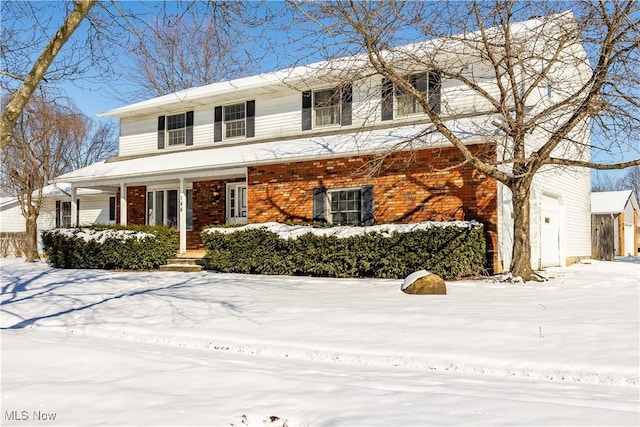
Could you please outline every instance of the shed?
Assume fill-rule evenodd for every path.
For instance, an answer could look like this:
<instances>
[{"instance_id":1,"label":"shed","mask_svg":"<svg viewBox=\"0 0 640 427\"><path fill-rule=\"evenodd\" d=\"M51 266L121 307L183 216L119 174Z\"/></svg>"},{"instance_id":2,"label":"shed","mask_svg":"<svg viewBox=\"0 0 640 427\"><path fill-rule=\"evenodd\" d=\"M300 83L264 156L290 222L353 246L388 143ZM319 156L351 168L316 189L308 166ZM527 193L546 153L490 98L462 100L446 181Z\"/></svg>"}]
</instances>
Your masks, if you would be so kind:
<instances>
[{"instance_id":1,"label":"shed","mask_svg":"<svg viewBox=\"0 0 640 427\"><path fill-rule=\"evenodd\" d=\"M637 199L632 190L625 190L621 191L597 192L591 193L592 235L592 256L597 259L612 260L614 256L638 256L639 237L638 228L638 219L640 215L640 208Z\"/></svg>"}]
</instances>

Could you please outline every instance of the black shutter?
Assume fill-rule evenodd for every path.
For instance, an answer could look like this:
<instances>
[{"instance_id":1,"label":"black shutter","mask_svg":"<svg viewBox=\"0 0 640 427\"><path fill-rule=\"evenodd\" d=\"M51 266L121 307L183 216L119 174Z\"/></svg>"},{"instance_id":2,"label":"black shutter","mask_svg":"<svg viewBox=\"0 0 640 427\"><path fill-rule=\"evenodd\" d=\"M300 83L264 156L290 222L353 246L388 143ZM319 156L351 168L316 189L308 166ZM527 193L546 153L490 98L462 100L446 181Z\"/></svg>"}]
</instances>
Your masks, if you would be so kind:
<instances>
[{"instance_id":1,"label":"black shutter","mask_svg":"<svg viewBox=\"0 0 640 427\"><path fill-rule=\"evenodd\" d=\"M361 187L361 225L372 225L374 222L374 185L366 185Z\"/></svg>"},{"instance_id":2,"label":"black shutter","mask_svg":"<svg viewBox=\"0 0 640 427\"><path fill-rule=\"evenodd\" d=\"M435 113L440 113L441 109L441 76L440 72L436 71L429 72L428 91L428 96L429 104Z\"/></svg>"},{"instance_id":3,"label":"black shutter","mask_svg":"<svg viewBox=\"0 0 640 427\"><path fill-rule=\"evenodd\" d=\"M112 195L109 199L109 221L115 221L116 219L116 197Z\"/></svg>"},{"instance_id":4,"label":"black shutter","mask_svg":"<svg viewBox=\"0 0 640 427\"><path fill-rule=\"evenodd\" d=\"M164 149L165 143L165 116L159 116L158 119L158 125L157 129L158 133L158 138L157 145L158 149Z\"/></svg>"},{"instance_id":5,"label":"black shutter","mask_svg":"<svg viewBox=\"0 0 640 427\"><path fill-rule=\"evenodd\" d=\"M315 188L313 191L313 221L322 222L327 222L326 213L326 188Z\"/></svg>"},{"instance_id":6,"label":"black shutter","mask_svg":"<svg viewBox=\"0 0 640 427\"><path fill-rule=\"evenodd\" d=\"M76 202L76 227L79 227L80 225L80 220L79 222L80 216L80 199L77 199Z\"/></svg>"},{"instance_id":7,"label":"black shutter","mask_svg":"<svg viewBox=\"0 0 640 427\"><path fill-rule=\"evenodd\" d=\"M189 146L193 145L193 137L194 115L194 111L188 111L186 114L186 124L185 135L186 133L185 142L185 146Z\"/></svg>"},{"instance_id":8,"label":"black shutter","mask_svg":"<svg viewBox=\"0 0 640 427\"><path fill-rule=\"evenodd\" d=\"M214 108L214 142L217 142L222 141L222 108L223 107L219 106Z\"/></svg>"},{"instance_id":9,"label":"black shutter","mask_svg":"<svg viewBox=\"0 0 640 427\"><path fill-rule=\"evenodd\" d=\"M312 129L312 91L306 91L302 93L302 130L308 130Z\"/></svg>"},{"instance_id":10,"label":"black shutter","mask_svg":"<svg viewBox=\"0 0 640 427\"><path fill-rule=\"evenodd\" d=\"M352 85L347 83L342 89L342 98L341 125L343 126L352 125Z\"/></svg>"},{"instance_id":11,"label":"black shutter","mask_svg":"<svg viewBox=\"0 0 640 427\"><path fill-rule=\"evenodd\" d=\"M386 78L383 78L382 84L382 88L381 117L381 121L393 120L393 82Z\"/></svg>"},{"instance_id":12,"label":"black shutter","mask_svg":"<svg viewBox=\"0 0 640 427\"><path fill-rule=\"evenodd\" d=\"M56 209L55 222L55 226L56 228L60 228L61 226L61 202L60 200L56 200L56 204L55 209Z\"/></svg>"},{"instance_id":13,"label":"black shutter","mask_svg":"<svg viewBox=\"0 0 640 427\"><path fill-rule=\"evenodd\" d=\"M255 137L255 100L251 100L246 102L246 138Z\"/></svg>"}]
</instances>

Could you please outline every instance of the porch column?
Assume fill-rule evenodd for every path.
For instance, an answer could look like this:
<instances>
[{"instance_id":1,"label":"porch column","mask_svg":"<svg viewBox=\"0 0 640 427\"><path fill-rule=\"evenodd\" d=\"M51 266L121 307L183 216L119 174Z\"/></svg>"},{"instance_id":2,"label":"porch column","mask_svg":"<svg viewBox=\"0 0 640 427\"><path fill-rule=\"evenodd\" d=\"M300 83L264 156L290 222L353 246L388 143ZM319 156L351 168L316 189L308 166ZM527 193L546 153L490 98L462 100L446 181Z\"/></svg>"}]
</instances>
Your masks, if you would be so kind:
<instances>
[{"instance_id":1,"label":"porch column","mask_svg":"<svg viewBox=\"0 0 640 427\"><path fill-rule=\"evenodd\" d=\"M124 182L120 184L120 225L127 225L127 188Z\"/></svg>"},{"instance_id":2,"label":"porch column","mask_svg":"<svg viewBox=\"0 0 640 427\"><path fill-rule=\"evenodd\" d=\"M77 193L77 187L73 186L73 183L71 186L71 191L70 216L71 214L70 222L70 226L73 228L78 226L79 224L77 222L78 216Z\"/></svg>"},{"instance_id":3,"label":"porch column","mask_svg":"<svg viewBox=\"0 0 640 427\"><path fill-rule=\"evenodd\" d=\"M186 234L186 206L187 202L186 195L185 182L184 178L180 178L179 191L179 213L178 218L179 240L179 253L182 254L186 253L186 247L187 243Z\"/></svg>"}]
</instances>

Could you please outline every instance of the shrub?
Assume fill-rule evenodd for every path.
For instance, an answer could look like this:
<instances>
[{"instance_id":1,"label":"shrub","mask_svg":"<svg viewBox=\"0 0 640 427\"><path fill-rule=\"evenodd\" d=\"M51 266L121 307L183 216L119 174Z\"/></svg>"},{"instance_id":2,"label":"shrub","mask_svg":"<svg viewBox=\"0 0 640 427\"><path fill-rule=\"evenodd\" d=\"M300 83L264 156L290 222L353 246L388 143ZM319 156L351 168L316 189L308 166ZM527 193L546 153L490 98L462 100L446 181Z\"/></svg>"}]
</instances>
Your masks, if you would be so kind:
<instances>
[{"instance_id":1,"label":"shrub","mask_svg":"<svg viewBox=\"0 0 640 427\"><path fill-rule=\"evenodd\" d=\"M441 224L409 231L380 231L374 227L357 227L361 232L349 233L348 237L340 237L334 234L322 235L310 227L308 232L289 238L281 237L266 226L242 227L234 230L215 228L205 229L200 236L208 253L209 267L220 272L322 276L327 277L359 277L402 278L417 270L426 269L446 279L452 279L481 273L485 262L486 244L482 225L477 223L458 223L445 226Z\"/></svg>"},{"instance_id":2,"label":"shrub","mask_svg":"<svg viewBox=\"0 0 640 427\"><path fill-rule=\"evenodd\" d=\"M58 229L42 232L42 238L44 250L53 266L59 268L89 268L138 270L155 269L166 263L167 259L175 255L177 244L177 234L173 228L155 226L115 226L97 225L89 227L70 229Z\"/></svg>"}]
</instances>

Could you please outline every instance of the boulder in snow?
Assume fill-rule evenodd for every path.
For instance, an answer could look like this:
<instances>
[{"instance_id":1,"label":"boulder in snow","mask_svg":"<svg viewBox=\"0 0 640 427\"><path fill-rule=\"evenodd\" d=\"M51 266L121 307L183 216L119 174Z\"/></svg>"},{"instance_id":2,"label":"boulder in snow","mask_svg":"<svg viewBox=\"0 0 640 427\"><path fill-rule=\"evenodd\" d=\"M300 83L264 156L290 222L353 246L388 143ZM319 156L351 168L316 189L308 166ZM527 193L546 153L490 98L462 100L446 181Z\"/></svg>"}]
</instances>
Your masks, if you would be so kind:
<instances>
[{"instance_id":1,"label":"boulder in snow","mask_svg":"<svg viewBox=\"0 0 640 427\"><path fill-rule=\"evenodd\" d=\"M415 272L405 278L404 282L401 289L405 293L409 294L430 295L447 295L446 286L444 280L437 275L424 270Z\"/></svg>"}]
</instances>

